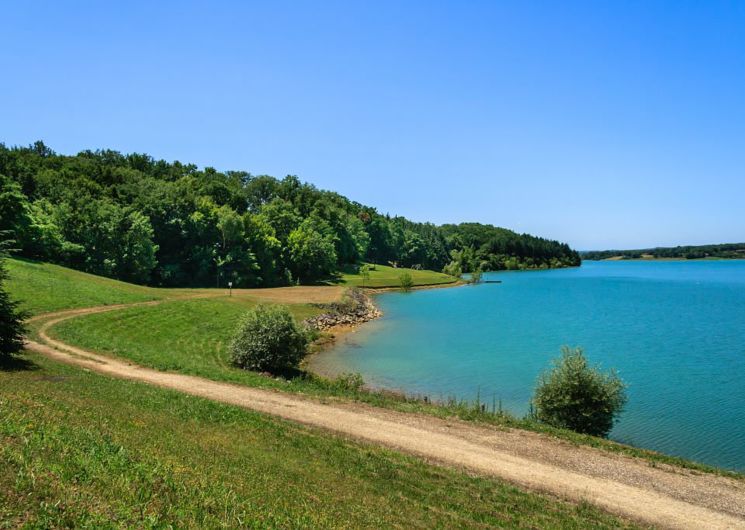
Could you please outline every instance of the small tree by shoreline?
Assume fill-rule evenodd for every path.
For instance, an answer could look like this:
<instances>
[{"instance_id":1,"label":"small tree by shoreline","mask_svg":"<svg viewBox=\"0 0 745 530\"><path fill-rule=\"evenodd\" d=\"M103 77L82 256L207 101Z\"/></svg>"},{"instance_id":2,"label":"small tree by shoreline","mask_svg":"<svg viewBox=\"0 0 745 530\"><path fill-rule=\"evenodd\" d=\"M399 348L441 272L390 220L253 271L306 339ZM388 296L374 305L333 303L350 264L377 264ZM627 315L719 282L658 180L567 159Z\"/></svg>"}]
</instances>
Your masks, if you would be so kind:
<instances>
[{"instance_id":1,"label":"small tree by shoreline","mask_svg":"<svg viewBox=\"0 0 745 530\"><path fill-rule=\"evenodd\" d=\"M414 285L414 282L412 276L409 272L404 272L399 275L399 279L401 288L404 292L410 292Z\"/></svg>"},{"instance_id":2,"label":"small tree by shoreline","mask_svg":"<svg viewBox=\"0 0 745 530\"><path fill-rule=\"evenodd\" d=\"M625 383L618 377L614 370L604 373L597 368L590 366L581 348L571 348L565 345L562 349L562 356L553 362L553 368L540 375L532 402L535 419L556 427L570 429L580 433L603 437L607 436L624 407L627 400Z\"/></svg>"},{"instance_id":3,"label":"small tree by shoreline","mask_svg":"<svg viewBox=\"0 0 745 530\"><path fill-rule=\"evenodd\" d=\"M472 272L468 281L468 283L472 284L476 284L481 283L483 275L482 269L478 268Z\"/></svg>"},{"instance_id":4,"label":"small tree by shoreline","mask_svg":"<svg viewBox=\"0 0 745 530\"><path fill-rule=\"evenodd\" d=\"M359 268L359 273L362 279L362 286L364 289L365 285L365 281L369 282L370 278L370 272L372 269L370 265L366 263L363 263Z\"/></svg>"}]
</instances>

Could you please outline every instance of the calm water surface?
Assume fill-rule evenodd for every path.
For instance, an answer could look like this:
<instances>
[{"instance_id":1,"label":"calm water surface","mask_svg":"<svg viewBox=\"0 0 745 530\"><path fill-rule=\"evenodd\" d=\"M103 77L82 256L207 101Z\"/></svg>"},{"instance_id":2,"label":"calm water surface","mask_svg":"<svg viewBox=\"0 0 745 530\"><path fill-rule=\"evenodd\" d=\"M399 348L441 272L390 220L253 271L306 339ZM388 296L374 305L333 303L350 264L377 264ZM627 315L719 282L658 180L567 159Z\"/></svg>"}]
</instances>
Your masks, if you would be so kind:
<instances>
[{"instance_id":1,"label":"calm water surface","mask_svg":"<svg viewBox=\"0 0 745 530\"><path fill-rule=\"evenodd\" d=\"M607 368L614 367L628 384L629 405L611 435L612 439L732 469L745 470L745 260L729 261L661 262L585 262L580 268L537 272L504 272L485 275L504 283L379 295L376 301L386 315L346 337L335 349L316 358L316 367L330 371L358 371L372 384L440 398L451 396L473 400L479 392L483 401L501 400L503 407L518 416L526 413L537 376L560 351L561 345L582 345L591 361Z\"/></svg>"}]
</instances>

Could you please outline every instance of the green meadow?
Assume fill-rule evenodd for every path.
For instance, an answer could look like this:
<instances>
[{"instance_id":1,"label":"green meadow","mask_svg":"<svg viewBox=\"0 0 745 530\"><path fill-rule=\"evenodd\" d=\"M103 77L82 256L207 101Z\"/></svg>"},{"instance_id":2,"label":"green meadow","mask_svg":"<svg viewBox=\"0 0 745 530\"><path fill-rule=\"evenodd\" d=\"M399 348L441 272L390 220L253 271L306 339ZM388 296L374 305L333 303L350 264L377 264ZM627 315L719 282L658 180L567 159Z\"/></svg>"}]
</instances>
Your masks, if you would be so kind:
<instances>
[{"instance_id":1,"label":"green meadow","mask_svg":"<svg viewBox=\"0 0 745 530\"><path fill-rule=\"evenodd\" d=\"M176 371L218 380L235 382L256 386L274 385L275 380L256 373L235 368L229 362L228 346L241 315L258 303L256 299L239 296L223 297L212 299L169 300L155 306L136 306L115 311L90 315L61 322L50 330L49 334L65 342L100 352L127 358L139 364L162 370ZM307 304L289 304L290 309L296 318L301 319L317 314L322 310Z\"/></svg>"},{"instance_id":2,"label":"green meadow","mask_svg":"<svg viewBox=\"0 0 745 530\"><path fill-rule=\"evenodd\" d=\"M169 295L168 291L141 286L102 277L51 264L15 259L7 259L5 263L9 273L7 288L14 298L22 302L22 308L32 314L36 314L74 308L141 302L160 299Z\"/></svg>"},{"instance_id":3,"label":"green meadow","mask_svg":"<svg viewBox=\"0 0 745 530\"><path fill-rule=\"evenodd\" d=\"M405 273L410 274L415 286L427 286L451 284L456 282L457 278L446 274L429 270L422 270L402 268L395 268L390 266L380 265L373 265L374 269L369 271L369 278L365 278L355 269L348 268L343 270L339 278L340 283L350 286L372 288L397 288L401 286L400 276Z\"/></svg>"}]
</instances>

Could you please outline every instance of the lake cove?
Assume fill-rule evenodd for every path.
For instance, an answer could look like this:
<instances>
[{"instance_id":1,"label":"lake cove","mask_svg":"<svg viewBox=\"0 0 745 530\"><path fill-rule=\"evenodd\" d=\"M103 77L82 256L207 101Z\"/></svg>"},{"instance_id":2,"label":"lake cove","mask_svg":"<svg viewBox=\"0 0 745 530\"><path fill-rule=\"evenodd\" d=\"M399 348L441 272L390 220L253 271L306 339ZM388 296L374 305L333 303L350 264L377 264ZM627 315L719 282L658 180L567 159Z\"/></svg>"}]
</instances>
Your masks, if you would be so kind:
<instances>
[{"instance_id":1,"label":"lake cove","mask_svg":"<svg viewBox=\"0 0 745 530\"><path fill-rule=\"evenodd\" d=\"M580 268L532 272L504 272L487 274L484 278L503 282L408 293L388 292L375 297L385 316L342 337L337 346L313 359L313 368L325 372L359 371L369 384L435 398L477 399L520 416L526 414L537 377L560 352L561 345L583 346L591 363L616 369L628 385L629 404L610 436L614 440L734 470L745 470L745 260L725 261L631 262L584 262Z\"/></svg>"}]
</instances>

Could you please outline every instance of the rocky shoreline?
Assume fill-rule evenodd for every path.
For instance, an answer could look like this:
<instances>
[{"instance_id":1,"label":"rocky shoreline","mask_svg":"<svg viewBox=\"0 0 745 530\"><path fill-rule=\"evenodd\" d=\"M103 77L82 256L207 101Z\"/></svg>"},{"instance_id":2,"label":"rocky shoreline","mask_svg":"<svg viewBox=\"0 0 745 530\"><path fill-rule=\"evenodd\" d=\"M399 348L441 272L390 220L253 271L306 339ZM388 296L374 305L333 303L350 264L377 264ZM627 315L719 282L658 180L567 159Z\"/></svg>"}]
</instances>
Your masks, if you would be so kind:
<instances>
[{"instance_id":1,"label":"rocky shoreline","mask_svg":"<svg viewBox=\"0 0 745 530\"><path fill-rule=\"evenodd\" d=\"M360 324L380 317L383 313L375 306L370 297L360 290L352 288L347 291L341 301L337 303L318 305L327 311L324 313L304 320L305 325L313 329L320 331L325 331L340 326L350 326Z\"/></svg>"}]
</instances>

